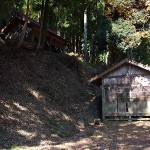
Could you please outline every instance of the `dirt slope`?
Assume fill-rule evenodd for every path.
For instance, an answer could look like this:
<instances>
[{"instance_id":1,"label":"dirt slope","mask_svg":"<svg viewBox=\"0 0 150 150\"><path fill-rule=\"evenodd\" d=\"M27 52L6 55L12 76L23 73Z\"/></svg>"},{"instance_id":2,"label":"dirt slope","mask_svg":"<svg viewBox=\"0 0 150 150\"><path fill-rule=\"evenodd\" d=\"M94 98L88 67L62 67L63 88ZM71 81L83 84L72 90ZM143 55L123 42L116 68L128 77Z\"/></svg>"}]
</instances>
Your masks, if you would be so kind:
<instances>
[{"instance_id":1,"label":"dirt slope","mask_svg":"<svg viewBox=\"0 0 150 150\"><path fill-rule=\"evenodd\" d=\"M66 137L71 136L78 132L92 121L95 115L94 105L91 101L94 92L93 88L85 83L85 80L78 80L81 79L75 68L68 68L68 66L63 64L61 58L64 59L64 57L58 57L58 54L51 53L47 54L41 54L35 55L35 53L22 49L18 53L11 47L5 46L1 46L0 49L0 149L7 148L11 148L16 145L19 146L31 146L38 145L44 140L58 141L62 138Z\"/></svg>"}]
</instances>

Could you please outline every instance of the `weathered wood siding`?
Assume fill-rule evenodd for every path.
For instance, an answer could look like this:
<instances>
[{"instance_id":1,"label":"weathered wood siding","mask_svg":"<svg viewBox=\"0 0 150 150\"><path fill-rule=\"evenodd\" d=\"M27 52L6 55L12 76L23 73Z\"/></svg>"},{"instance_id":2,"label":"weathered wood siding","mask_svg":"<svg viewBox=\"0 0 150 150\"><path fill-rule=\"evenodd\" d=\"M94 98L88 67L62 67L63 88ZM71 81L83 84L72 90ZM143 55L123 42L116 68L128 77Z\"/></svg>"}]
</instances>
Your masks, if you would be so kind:
<instances>
[{"instance_id":1,"label":"weathered wood siding","mask_svg":"<svg viewBox=\"0 0 150 150\"><path fill-rule=\"evenodd\" d=\"M103 97L103 115L105 116L109 116L113 114L114 113L141 113L150 113L150 74L149 74L143 69L129 65L125 65L111 72L102 79Z\"/></svg>"},{"instance_id":2,"label":"weathered wood siding","mask_svg":"<svg viewBox=\"0 0 150 150\"><path fill-rule=\"evenodd\" d=\"M14 16L10 22L4 27L2 31L6 36L7 38L15 40L21 39L20 38L22 31L22 27L24 24L24 20L25 16L20 14L19 14L15 16ZM34 20L28 17L27 31L26 32L25 41L36 44L38 42L40 31L40 24ZM49 29L47 30L46 31L46 40L48 44L49 42L49 49L50 49L52 45L56 47L54 48L61 50L65 49L66 45L67 45L67 41L61 37L56 34L57 33L50 29ZM36 40L34 40L35 37ZM33 40L32 38L33 37Z\"/></svg>"}]
</instances>

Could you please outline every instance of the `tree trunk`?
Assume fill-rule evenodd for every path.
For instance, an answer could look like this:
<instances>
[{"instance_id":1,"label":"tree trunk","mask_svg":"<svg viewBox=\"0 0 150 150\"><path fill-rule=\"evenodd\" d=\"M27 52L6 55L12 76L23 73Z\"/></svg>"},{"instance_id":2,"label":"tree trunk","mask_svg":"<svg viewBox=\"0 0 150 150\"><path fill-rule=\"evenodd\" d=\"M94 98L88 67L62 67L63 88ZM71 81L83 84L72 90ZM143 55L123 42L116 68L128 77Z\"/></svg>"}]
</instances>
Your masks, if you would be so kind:
<instances>
[{"instance_id":1,"label":"tree trunk","mask_svg":"<svg viewBox=\"0 0 150 150\"><path fill-rule=\"evenodd\" d=\"M25 21L24 25L22 29L22 32L20 40L17 46L16 47L16 48L20 48L24 40L26 32L28 20L29 8L29 4L30 0L27 0L26 7Z\"/></svg>"},{"instance_id":2,"label":"tree trunk","mask_svg":"<svg viewBox=\"0 0 150 150\"><path fill-rule=\"evenodd\" d=\"M87 43L87 9L85 9L84 16L84 56L85 62L88 62L88 56Z\"/></svg>"},{"instance_id":3,"label":"tree trunk","mask_svg":"<svg viewBox=\"0 0 150 150\"><path fill-rule=\"evenodd\" d=\"M91 56L91 63L94 64L95 64L96 59L96 55L94 43L93 45L92 43L93 47L92 45Z\"/></svg>"},{"instance_id":4,"label":"tree trunk","mask_svg":"<svg viewBox=\"0 0 150 150\"><path fill-rule=\"evenodd\" d=\"M81 36L79 36L79 48L78 46L79 50L78 49L80 55L81 53L82 55L82 49L81 51L82 47Z\"/></svg>"},{"instance_id":5,"label":"tree trunk","mask_svg":"<svg viewBox=\"0 0 150 150\"><path fill-rule=\"evenodd\" d=\"M69 41L69 46L68 49L69 47L68 52L71 52L72 46L72 40L70 35L69 39L70 43Z\"/></svg>"},{"instance_id":6,"label":"tree trunk","mask_svg":"<svg viewBox=\"0 0 150 150\"><path fill-rule=\"evenodd\" d=\"M75 35L73 35L72 40L73 48L73 52L75 52Z\"/></svg>"},{"instance_id":7,"label":"tree trunk","mask_svg":"<svg viewBox=\"0 0 150 150\"><path fill-rule=\"evenodd\" d=\"M71 44L70 49L71 47L70 52L73 52L74 51L73 46L73 35L71 31L71 37L70 38L71 40Z\"/></svg>"},{"instance_id":8,"label":"tree trunk","mask_svg":"<svg viewBox=\"0 0 150 150\"><path fill-rule=\"evenodd\" d=\"M41 14L39 21L40 23L40 30L38 42L37 49L40 49L41 47L42 35L43 25L44 11L44 6L45 0L42 0Z\"/></svg>"},{"instance_id":9,"label":"tree trunk","mask_svg":"<svg viewBox=\"0 0 150 150\"><path fill-rule=\"evenodd\" d=\"M76 52L79 53L79 37L80 36L76 35Z\"/></svg>"},{"instance_id":10,"label":"tree trunk","mask_svg":"<svg viewBox=\"0 0 150 150\"><path fill-rule=\"evenodd\" d=\"M37 49L44 48L46 37L47 24L48 20L48 8L49 0L43 0L42 3L41 17L40 32L38 44Z\"/></svg>"}]
</instances>

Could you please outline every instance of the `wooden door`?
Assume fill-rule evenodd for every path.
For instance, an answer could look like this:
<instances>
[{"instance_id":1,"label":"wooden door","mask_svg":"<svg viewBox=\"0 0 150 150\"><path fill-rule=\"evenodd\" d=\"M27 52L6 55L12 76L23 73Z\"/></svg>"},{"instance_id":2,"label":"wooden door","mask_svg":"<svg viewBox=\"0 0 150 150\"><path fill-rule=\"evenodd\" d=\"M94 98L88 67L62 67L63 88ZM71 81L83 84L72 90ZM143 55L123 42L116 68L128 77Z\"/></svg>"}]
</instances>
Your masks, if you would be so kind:
<instances>
[{"instance_id":1,"label":"wooden door","mask_svg":"<svg viewBox=\"0 0 150 150\"><path fill-rule=\"evenodd\" d=\"M117 91L117 112L120 113L128 113L129 111L129 106L130 96L129 98L130 94L130 87L127 85L121 85L123 86L118 86Z\"/></svg>"},{"instance_id":2,"label":"wooden door","mask_svg":"<svg viewBox=\"0 0 150 150\"><path fill-rule=\"evenodd\" d=\"M128 79L129 78L127 78L123 76L116 76L118 77L114 77L106 78L104 84L105 82L105 87L104 85L105 91L105 98L104 102L105 112L112 113L124 113L129 111L128 106L129 99L130 93L130 83Z\"/></svg>"}]
</instances>

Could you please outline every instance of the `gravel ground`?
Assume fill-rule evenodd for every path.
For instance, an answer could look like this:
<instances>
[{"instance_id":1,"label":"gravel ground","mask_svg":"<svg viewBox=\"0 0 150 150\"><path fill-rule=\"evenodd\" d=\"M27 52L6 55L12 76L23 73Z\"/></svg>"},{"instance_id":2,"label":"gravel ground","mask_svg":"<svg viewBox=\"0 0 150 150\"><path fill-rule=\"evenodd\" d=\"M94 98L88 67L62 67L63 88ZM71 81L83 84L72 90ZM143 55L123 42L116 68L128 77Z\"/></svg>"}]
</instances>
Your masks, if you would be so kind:
<instances>
[{"instance_id":1,"label":"gravel ground","mask_svg":"<svg viewBox=\"0 0 150 150\"><path fill-rule=\"evenodd\" d=\"M90 125L87 129L83 128L81 132L73 137L65 139L61 139L57 141L53 142L49 140L45 141L41 141L38 146L26 147L27 146L21 147L18 149L39 150L150 150L150 121L137 121L131 122L105 121L103 124L95 126L94 125Z\"/></svg>"}]
</instances>

